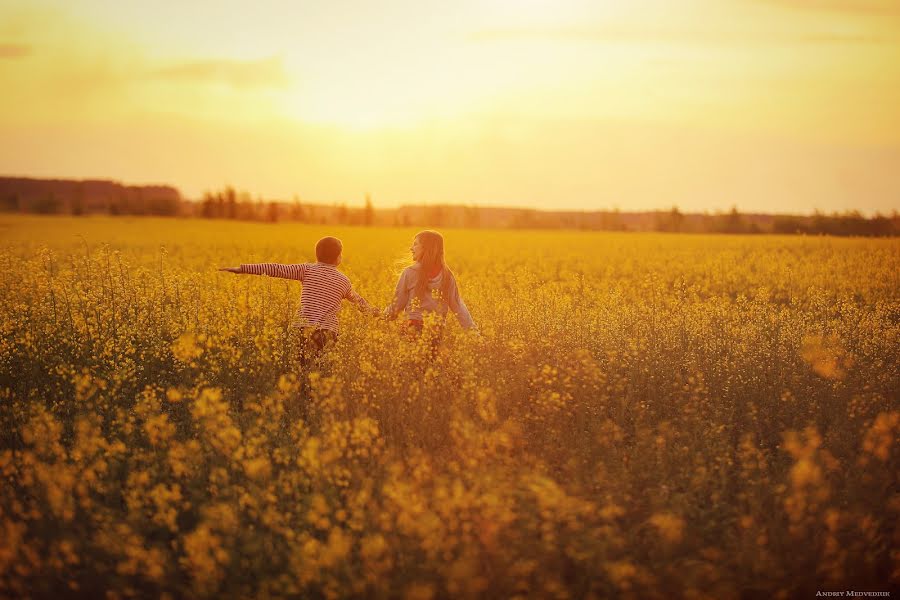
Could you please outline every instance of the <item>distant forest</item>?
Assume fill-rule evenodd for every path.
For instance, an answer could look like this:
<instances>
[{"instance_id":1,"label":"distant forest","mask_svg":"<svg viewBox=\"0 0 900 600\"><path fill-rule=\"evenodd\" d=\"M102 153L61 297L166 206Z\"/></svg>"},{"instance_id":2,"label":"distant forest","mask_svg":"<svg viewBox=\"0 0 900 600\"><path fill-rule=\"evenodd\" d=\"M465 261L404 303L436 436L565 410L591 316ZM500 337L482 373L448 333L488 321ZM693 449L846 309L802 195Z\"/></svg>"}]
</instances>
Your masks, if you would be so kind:
<instances>
[{"instance_id":1,"label":"distant forest","mask_svg":"<svg viewBox=\"0 0 900 600\"><path fill-rule=\"evenodd\" d=\"M803 216L742 213L736 209L723 213L684 213L676 207L663 211L632 212L610 211L556 211L464 205L413 205L387 209L375 207L368 195L363 207L350 207L345 204L314 204L302 202L296 197L290 201L264 200L230 187L207 193L198 201L185 200L176 188L169 186L132 186L105 180L67 180L0 177L0 213L90 215L95 214L165 216L269 222L293 222L340 225L544 229L754 234L758 233L823 234L842 236L900 236L900 214L864 216L857 211Z\"/></svg>"}]
</instances>

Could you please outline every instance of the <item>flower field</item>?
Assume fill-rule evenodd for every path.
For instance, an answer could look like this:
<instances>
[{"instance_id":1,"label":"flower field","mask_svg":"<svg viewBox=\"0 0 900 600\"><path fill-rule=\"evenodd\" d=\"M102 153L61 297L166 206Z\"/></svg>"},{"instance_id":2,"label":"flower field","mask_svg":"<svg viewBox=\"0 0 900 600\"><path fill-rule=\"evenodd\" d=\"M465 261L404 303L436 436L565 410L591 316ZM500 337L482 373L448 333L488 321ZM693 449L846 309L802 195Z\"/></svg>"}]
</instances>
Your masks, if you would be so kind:
<instances>
[{"instance_id":1,"label":"flower field","mask_svg":"<svg viewBox=\"0 0 900 600\"><path fill-rule=\"evenodd\" d=\"M900 245L897 239L446 230L447 256L480 334L465 333L451 318L435 361L430 360L430 323L422 340L409 341L398 326L344 307L341 334L316 372L304 373L291 360L288 325L300 299L298 282L216 272L217 267L249 262L310 262L317 238L332 234L344 240L343 270L370 304L386 306L416 230L184 220L0 216L0 597L521 598L786 598L815 596L816 590L890 590L900 586Z\"/></svg>"}]
</instances>

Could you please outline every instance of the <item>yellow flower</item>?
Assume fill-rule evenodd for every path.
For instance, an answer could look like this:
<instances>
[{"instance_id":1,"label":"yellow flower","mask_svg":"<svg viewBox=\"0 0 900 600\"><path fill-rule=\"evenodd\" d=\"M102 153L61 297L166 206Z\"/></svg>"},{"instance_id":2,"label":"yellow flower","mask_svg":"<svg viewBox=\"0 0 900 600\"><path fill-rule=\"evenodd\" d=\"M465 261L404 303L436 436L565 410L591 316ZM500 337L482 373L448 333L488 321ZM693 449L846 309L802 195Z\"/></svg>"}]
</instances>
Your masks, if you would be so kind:
<instances>
[{"instance_id":1,"label":"yellow flower","mask_svg":"<svg viewBox=\"0 0 900 600\"><path fill-rule=\"evenodd\" d=\"M841 346L839 339L835 336L824 337L819 335L806 336L802 341L801 355L804 361L819 375L828 379L843 379L846 375L847 370L853 365L853 359Z\"/></svg>"},{"instance_id":2,"label":"yellow flower","mask_svg":"<svg viewBox=\"0 0 900 600\"><path fill-rule=\"evenodd\" d=\"M152 446L158 446L164 444L170 440L175 432L175 425L169 422L167 414L162 413L150 417L145 421L144 428L146 434L149 441Z\"/></svg>"},{"instance_id":3,"label":"yellow flower","mask_svg":"<svg viewBox=\"0 0 900 600\"><path fill-rule=\"evenodd\" d=\"M203 347L198 344L199 337L191 333L184 333L174 340L170 346L173 356L178 360L184 363L191 364L194 360L203 354Z\"/></svg>"},{"instance_id":4,"label":"yellow flower","mask_svg":"<svg viewBox=\"0 0 900 600\"><path fill-rule=\"evenodd\" d=\"M268 478L271 472L271 464L268 459L260 457L243 461L243 467L246 474L250 479L261 480Z\"/></svg>"},{"instance_id":5,"label":"yellow flower","mask_svg":"<svg viewBox=\"0 0 900 600\"><path fill-rule=\"evenodd\" d=\"M896 435L895 431L900 430L900 411L894 411L887 413L880 413L866 434L864 438L862 447L864 451L874 456L883 462L887 461L889 457L891 448L895 440Z\"/></svg>"},{"instance_id":6,"label":"yellow flower","mask_svg":"<svg viewBox=\"0 0 900 600\"><path fill-rule=\"evenodd\" d=\"M624 561L617 561L609 562L604 565L609 577L616 586L623 590L628 590L632 587L632 583L637 574L637 569L631 562Z\"/></svg>"},{"instance_id":7,"label":"yellow flower","mask_svg":"<svg viewBox=\"0 0 900 600\"><path fill-rule=\"evenodd\" d=\"M819 466L814 463L809 459L803 458L796 462L791 469L790 476L792 484L796 487L804 487L818 484L821 480L821 470Z\"/></svg>"},{"instance_id":8,"label":"yellow flower","mask_svg":"<svg viewBox=\"0 0 900 600\"><path fill-rule=\"evenodd\" d=\"M476 410L479 417L487 424L492 424L496 422L497 418L496 399L496 395L492 389L488 388L483 388L478 390L476 398Z\"/></svg>"},{"instance_id":9,"label":"yellow flower","mask_svg":"<svg viewBox=\"0 0 900 600\"><path fill-rule=\"evenodd\" d=\"M353 545L353 540L340 528L334 526L329 533L328 540L320 556L320 562L325 568L333 567L347 558Z\"/></svg>"},{"instance_id":10,"label":"yellow flower","mask_svg":"<svg viewBox=\"0 0 900 600\"><path fill-rule=\"evenodd\" d=\"M221 537L213 533L208 525L203 524L192 532L184 536L184 549L185 555L180 562L186 567L193 577L195 587L199 592L212 590L224 574L223 568L229 561L229 556L222 546L222 541Z\"/></svg>"},{"instance_id":11,"label":"yellow flower","mask_svg":"<svg viewBox=\"0 0 900 600\"><path fill-rule=\"evenodd\" d=\"M413 583L408 586L404 592L404 600L432 600L435 595L435 585L428 583Z\"/></svg>"},{"instance_id":12,"label":"yellow flower","mask_svg":"<svg viewBox=\"0 0 900 600\"><path fill-rule=\"evenodd\" d=\"M676 544L682 540L685 522L679 517L671 513L663 512L652 515L649 521L658 531L663 540L671 544Z\"/></svg>"},{"instance_id":13,"label":"yellow flower","mask_svg":"<svg viewBox=\"0 0 900 600\"><path fill-rule=\"evenodd\" d=\"M361 541L360 546L360 553L363 559L368 560L376 559L378 558L387 551L388 547L386 540L381 534L366 535Z\"/></svg>"}]
</instances>

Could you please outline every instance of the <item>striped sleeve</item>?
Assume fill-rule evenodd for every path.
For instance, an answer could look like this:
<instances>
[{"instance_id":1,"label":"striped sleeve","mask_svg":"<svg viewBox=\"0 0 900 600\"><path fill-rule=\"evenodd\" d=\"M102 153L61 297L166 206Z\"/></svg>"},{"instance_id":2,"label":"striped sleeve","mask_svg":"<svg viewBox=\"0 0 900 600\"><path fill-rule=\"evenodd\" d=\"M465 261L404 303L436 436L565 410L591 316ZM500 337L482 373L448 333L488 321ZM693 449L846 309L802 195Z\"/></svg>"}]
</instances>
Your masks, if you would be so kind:
<instances>
[{"instance_id":1,"label":"striped sleeve","mask_svg":"<svg viewBox=\"0 0 900 600\"><path fill-rule=\"evenodd\" d=\"M258 263L256 264L241 264L241 273L245 274L264 275L272 277L282 278L302 281L307 270L308 265L304 263L298 264Z\"/></svg>"},{"instance_id":2,"label":"striped sleeve","mask_svg":"<svg viewBox=\"0 0 900 600\"><path fill-rule=\"evenodd\" d=\"M351 287L349 287L347 292L344 298L350 302L355 304L360 311L366 311L370 312L374 309L370 304Z\"/></svg>"}]
</instances>

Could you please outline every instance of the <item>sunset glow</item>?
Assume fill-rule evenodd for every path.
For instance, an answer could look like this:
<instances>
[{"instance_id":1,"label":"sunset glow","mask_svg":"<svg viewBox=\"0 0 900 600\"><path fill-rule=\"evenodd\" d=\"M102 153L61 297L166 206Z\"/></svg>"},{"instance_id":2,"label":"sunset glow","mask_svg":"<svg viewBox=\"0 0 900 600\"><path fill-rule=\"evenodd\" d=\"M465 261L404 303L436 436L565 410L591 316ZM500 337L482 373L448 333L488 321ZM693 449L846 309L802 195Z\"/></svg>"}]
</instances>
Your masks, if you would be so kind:
<instances>
[{"instance_id":1,"label":"sunset glow","mask_svg":"<svg viewBox=\"0 0 900 600\"><path fill-rule=\"evenodd\" d=\"M766 212L855 210L888 212L900 206L900 5L894 0L785 0L487 1L294 2L263 0L251 11L241 2L151 2L8 0L0 4L0 175L111 178L134 183L170 183L191 199L227 183L267 198L359 204L368 192L378 205L449 202L554 208L641 210L677 206L690 211L739 209Z\"/></svg>"}]
</instances>

